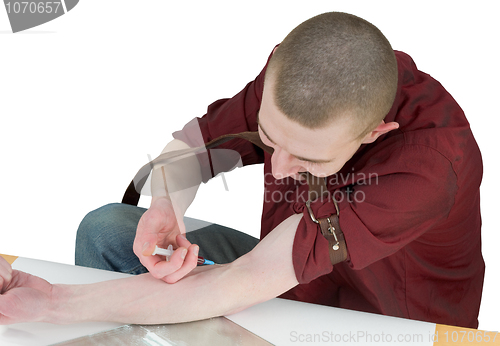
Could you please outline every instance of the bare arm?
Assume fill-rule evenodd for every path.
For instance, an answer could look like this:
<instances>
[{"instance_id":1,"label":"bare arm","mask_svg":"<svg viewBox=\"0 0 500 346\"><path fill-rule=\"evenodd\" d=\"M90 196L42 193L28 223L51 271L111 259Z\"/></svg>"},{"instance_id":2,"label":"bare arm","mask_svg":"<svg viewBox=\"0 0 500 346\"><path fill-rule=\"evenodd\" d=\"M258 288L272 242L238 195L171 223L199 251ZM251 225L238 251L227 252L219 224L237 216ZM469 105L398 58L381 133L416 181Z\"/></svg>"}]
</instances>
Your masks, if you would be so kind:
<instances>
[{"instance_id":1,"label":"bare arm","mask_svg":"<svg viewBox=\"0 0 500 346\"><path fill-rule=\"evenodd\" d=\"M126 323L149 324L183 322L230 314L277 296L298 284L295 275L292 262L292 246L296 230L302 215L298 214L291 216L279 225L249 253L230 264L197 271L174 284L168 284L154 278L149 274L123 279L88 285L55 285L53 289L53 297L46 321L56 323L70 323L84 321L114 321Z\"/></svg>"},{"instance_id":2,"label":"bare arm","mask_svg":"<svg viewBox=\"0 0 500 346\"><path fill-rule=\"evenodd\" d=\"M171 323L195 320L230 314L277 296L298 284L295 276L292 259L292 246L297 227L302 215L297 214L291 216L279 225L249 253L229 265L197 268L181 279L173 279L171 283L156 279L150 274L86 285L52 285L40 278L24 273L12 270L5 260L0 267L0 324L7 324L34 321L40 321L65 324L86 321L111 321L146 324ZM186 239L186 246L189 250L184 263L191 262L196 266L196 257Z\"/></svg>"},{"instance_id":3,"label":"bare arm","mask_svg":"<svg viewBox=\"0 0 500 346\"><path fill-rule=\"evenodd\" d=\"M183 159L167 165L153 170L152 175L151 188L153 201L160 197L166 197L172 200L177 218L182 219L187 209L194 199L197 191L202 181L199 162L196 156L192 155ZM189 148L187 144L180 140L174 139L166 145L161 154ZM192 186L183 189L179 187L179 182L187 182Z\"/></svg>"},{"instance_id":4,"label":"bare arm","mask_svg":"<svg viewBox=\"0 0 500 346\"><path fill-rule=\"evenodd\" d=\"M177 281L196 267L198 248L195 244L191 244L180 236L185 230L183 219L186 210L192 202L202 180L198 161L195 155L168 164L153 168L151 189L153 197L150 208L144 213L139 222L133 246L134 252L143 264L154 277L172 283ZM159 256L151 256L156 245L165 248L172 244L176 250L168 263ZM162 153L190 148L184 142L174 139L163 149Z\"/></svg>"}]
</instances>

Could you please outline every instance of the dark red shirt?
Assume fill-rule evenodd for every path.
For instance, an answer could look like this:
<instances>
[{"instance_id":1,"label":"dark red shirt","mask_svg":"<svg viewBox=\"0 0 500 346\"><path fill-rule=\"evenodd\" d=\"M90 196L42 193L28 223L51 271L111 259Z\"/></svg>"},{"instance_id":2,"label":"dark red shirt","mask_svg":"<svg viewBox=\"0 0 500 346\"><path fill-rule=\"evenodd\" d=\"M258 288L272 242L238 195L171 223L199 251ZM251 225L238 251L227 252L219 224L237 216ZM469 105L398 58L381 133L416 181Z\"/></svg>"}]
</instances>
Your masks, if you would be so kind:
<instances>
[{"instance_id":1,"label":"dark red shirt","mask_svg":"<svg viewBox=\"0 0 500 346\"><path fill-rule=\"evenodd\" d=\"M329 192L338 201L340 226L344 233L348 250L348 260L331 266L326 241L304 207L307 196L307 185L292 179L276 180L271 176L271 156L244 140L231 140L220 147L238 151L245 165L265 162L265 187L261 239L286 218L295 213L305 213L294 238L293 263L299 285L282 296L286 298L350 309L445 324L477 328L485 265L481 253L479 188L482 176L481 155L463 111L439 82L417 69L412 59L404 53L396 51L399 73L398 91L392 108L385 118L385 122L396 121L400 125L399 129L382 136L371 144L363 145L339 172L327 178ZM207 114L198 120L204 143L223 134L257 130L257 116L263 92L264 69L257 78L231 99L219 100L209 106ZM336 211L330 199L311 203L317 218L326 217ZM174 133L174 137L193 145L203 144L188 125L181 131Z\"/></svg>"}]
</instances>

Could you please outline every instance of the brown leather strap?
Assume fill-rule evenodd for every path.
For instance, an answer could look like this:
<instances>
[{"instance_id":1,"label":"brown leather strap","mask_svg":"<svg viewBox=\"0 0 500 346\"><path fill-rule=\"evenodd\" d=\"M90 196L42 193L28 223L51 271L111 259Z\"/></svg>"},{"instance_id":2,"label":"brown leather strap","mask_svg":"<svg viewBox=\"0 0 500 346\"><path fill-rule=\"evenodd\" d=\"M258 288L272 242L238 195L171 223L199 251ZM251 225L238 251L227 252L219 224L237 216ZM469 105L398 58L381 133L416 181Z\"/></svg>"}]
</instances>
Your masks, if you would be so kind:
<instances>
[{"instance_id":1,"label":"brown leather strap","mask_svg":"<svg viewBox=\"0 0 500 346\"><path fill-rule=\"evenodd\" d=\"M345 261L347 257L347 248L344 236L339 224L339 210L336 200L332 199L336 209L336 213L323 218L316 218L310 204L311 204L311 200L306 201L306 206L312 221L319 224L322 235L325 237L329 244L328 248L330 259L332 264L336 264Z\"/></svg>"},{"instance_id":2,"label":"brown leather strap","mask_svg":"<svg viewBox=\"0 0 500 346\"><path fill-rule=\"evenodd\" d=\"M322 235L326 238L329 243L329 254L332 265L345 261L347 258L347 247L345 241L344 235L340 227L339 218L339 209L335 199L333 202L336 208L336 213L324 218L316 219L312 210L310 207L310 203L316 199L327 197L329 193L326 184L326 179L315 177L308 172L304 173L308 183L309 189L309 199L306 204L312 221L319 224Z\"/></svg>"},{"instance_id":3,"label":"brown leather strap","mask_svg":"<svg viewBox=\"0 0 500 346\"><path fill-rule=\"evenodd\" d=\"M261 140L257 131L255 132L244 132L236 134L229 134L221 136L210 141L204 146L174 151L162 154L152 161L142 167L129 185L122 199L122 203L137 206L140 198L140 192L144 185L154 165L167 162L170 160L202 152L220 145L232 139L238 138L249 141L270 154L273 154L273 148L265 145ZM347 258L347 250L343 233L340 228L338 210L336 203L337 213L325 218L317 219L316 220L308 204L309 213L314 222L318 223L322 233L329 243L329 253L332 264L340 263ZM328 193L325 178L318 178L307 172L301 174L306 178L309 188L309 203L315 199L325 197Z\"/></svg>"},{"instance_id":4,"label":"brown leather strap","mask_svg":"<svg viewBox=\"0 0 500 346\"><path fill-rule=\"evenodd\" d=\"M136 191L134 181L131 181L124 194L122 198L122 199L121 203L130 205L137 206L140 199L140 195L141 194Z\"/></svg>"},{"instance_id":5,"label":"brown leather strap","mask_svg":"<svg viewBox=\"0 0 500 346\"><path fill-rule=\"evenodd\" d=\"M324 237L328 240L329 244L329 253L330 259L332 264L336 264L345 261L347 257L347 250L343 233L340 228L339 220L338 215L331 215L330 217L318 219L321 231Z\"/></svg>"}]
</instances>

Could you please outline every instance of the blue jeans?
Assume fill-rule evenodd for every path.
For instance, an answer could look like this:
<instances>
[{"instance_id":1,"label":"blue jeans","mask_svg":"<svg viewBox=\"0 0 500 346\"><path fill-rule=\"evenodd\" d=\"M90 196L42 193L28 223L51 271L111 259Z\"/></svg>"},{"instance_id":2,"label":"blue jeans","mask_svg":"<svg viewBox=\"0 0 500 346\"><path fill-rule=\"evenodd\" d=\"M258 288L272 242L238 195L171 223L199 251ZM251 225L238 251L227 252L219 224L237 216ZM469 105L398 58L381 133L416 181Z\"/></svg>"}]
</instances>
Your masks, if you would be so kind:
<instances>
[{"instance_id":1,"label":"blue jeans","mask_svg":"<svg viewBox=\"0 0 500 346\"><path fill-rule=\"evenodd\" d=\"M142 265L134 253L132 248L135 237L138 221L147 209L120 203L106 205L87 214L79 226L76 239L75 264L77 265L132 274L139 274L147 272L146 268ZM186 228L186 236L189 241L200 246L199 255L220 264L232 262L237 258L248 252L258 243L258 239L230 228L195 219L184 217Z\"/></svg>"}]
</instances>

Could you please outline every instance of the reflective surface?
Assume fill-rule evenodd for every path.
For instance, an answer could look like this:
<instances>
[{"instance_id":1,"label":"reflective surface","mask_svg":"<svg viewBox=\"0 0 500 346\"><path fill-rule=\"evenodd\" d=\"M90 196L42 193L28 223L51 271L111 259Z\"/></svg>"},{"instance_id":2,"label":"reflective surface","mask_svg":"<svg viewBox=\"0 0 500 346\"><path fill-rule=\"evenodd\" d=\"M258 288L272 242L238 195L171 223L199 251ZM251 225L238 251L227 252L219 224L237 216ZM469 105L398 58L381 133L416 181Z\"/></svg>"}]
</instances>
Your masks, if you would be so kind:
<instances>
[{"instance_id":1,"label":"reflective surface","mask_svg":"<svg viewBox=\"0 0 500 346\"><path fill-rule=\"evenodd\" d=\"M177 345L181 346L198 345L236 346L253 345L260 346L273 345L231 321L223 317L209 319L192 322L176 324L158 325L127 325L111 330L95 334L56 344L54 345L69 345L73 346L82 345L104 345L102 346L127 345L139 346L146 345L150 346L169 345Z\"/></svg>"}]
</instances>

